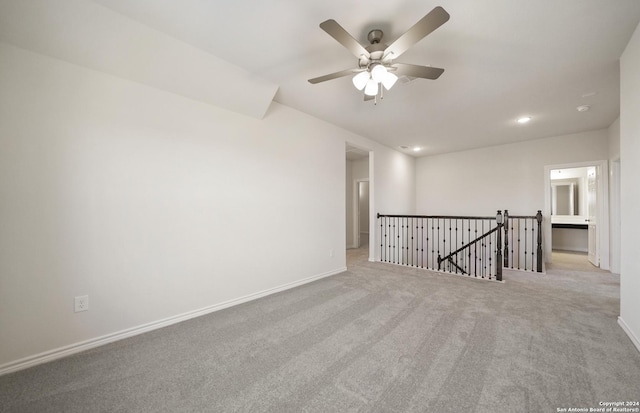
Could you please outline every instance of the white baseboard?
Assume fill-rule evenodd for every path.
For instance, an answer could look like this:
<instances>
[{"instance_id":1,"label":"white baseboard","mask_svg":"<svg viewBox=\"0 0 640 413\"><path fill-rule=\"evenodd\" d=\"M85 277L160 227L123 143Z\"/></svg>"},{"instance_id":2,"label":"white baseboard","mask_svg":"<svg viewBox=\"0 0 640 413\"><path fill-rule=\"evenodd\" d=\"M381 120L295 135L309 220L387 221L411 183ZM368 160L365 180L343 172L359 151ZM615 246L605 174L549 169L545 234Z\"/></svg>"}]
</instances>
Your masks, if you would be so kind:
<instances>
[{"instance_id":1,"label":"white baseboard","mask_svg":"<svg viewBox=\"0 0 640 413\"><path fill-rule=\"evenodd\" d=\"M640 352L640 339L638 339L631 330L621 317L618 317L618 323L630 339L635 346L638 351Z\"/></svg>"},{"instance_id":2,"label":"white baseboard","mask_svg":"<svg viewBox=\"0 0 640 413\"><path fill-rule=\"evenodd\" d=\"M120 331L55 349L17 360L0 366L0 376L21 370L61 358L123 339L161 328L247 302L309 283L327 277L346 271L347 267L341 267L333 270L279 286L203 308Z\"/></svg>"}]
</instances>

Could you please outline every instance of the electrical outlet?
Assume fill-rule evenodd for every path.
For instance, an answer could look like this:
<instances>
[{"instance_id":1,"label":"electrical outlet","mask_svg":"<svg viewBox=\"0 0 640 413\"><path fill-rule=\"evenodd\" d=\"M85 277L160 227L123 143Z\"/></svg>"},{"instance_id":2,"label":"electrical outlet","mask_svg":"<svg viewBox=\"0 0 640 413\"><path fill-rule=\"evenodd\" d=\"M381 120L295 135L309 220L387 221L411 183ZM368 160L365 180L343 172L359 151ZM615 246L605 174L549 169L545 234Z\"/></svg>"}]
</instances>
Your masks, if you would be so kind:
<instances>
[{"instance_id":1,"label":"electrical outlet","mask_svg":"<svg viewBox=\"0 0 640 413\"><path fill-rule=\"evenodd\" d=\"M85 296L76 296L74 300L74 312L80 312L87 311L89 308L89 304L88 295L83 295Z\"/></svg>"}]
</instances>

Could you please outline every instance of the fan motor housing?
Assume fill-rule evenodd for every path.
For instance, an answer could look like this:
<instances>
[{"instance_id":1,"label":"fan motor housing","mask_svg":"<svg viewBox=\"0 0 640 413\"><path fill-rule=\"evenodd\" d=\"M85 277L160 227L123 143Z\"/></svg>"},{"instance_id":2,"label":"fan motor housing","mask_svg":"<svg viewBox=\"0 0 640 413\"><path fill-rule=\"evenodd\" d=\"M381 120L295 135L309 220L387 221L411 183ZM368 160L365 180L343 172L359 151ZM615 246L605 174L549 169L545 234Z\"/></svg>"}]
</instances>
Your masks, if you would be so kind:
<instances>
[{"instance_id":1,"label":"fan motor housing","mask_svg":"<svg viewBox=\"0 0 640 413\"><path fill-rule=\"evenodd\" d=\"M383 36L383 31L379 29L373 29L375 30L371 30L368 34L368 40L372 45L376 43L380 43L381 40Z\"/></svg>"}]
</instances>

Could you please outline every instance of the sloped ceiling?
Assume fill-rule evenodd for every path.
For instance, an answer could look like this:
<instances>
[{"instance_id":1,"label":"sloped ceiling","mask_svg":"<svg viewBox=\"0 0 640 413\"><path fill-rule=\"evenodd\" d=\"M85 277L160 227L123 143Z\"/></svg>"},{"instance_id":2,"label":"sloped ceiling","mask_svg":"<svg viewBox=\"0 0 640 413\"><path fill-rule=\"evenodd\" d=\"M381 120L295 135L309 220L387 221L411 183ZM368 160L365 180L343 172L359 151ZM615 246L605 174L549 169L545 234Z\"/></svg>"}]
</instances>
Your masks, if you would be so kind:
<instances>
[{"instance_id":1,"label":"sloped ceiling","mask_svg":"<svg viewBox=\"0 0 640 413\"><path fill-rule=\"evenodd\" d=\"M89 68L111 74L254 117L263 118L277 90L277 85L225 60L90 1L74 0L29 0L25 1L5 1L0 4L0 40L27 49Z\"/></svg>"},{"instance_id":2,"label":"sloped ceiling","mask_svg":"<svg viewBox=\"0 0 640 413\"><path fill-rule=\"evenodd\" d=\"M0 40L256 117L264 116L272 99L394 148L405 146L411 155L420 156L605 128L619 115L619 57L640 20L640 0L539 0L526 2L509 0L421 0L317 1L275 0L180 0L16 0L0 2ZM306 79L357 66L355 57L317 26L326 19L335 19L360 42L367 45L366 35L372 28L382 29L389 44L438 4L449 12L451 19L400 57L397 61L445 68L444 74L436 81L419 79L404 83L399 82L377 106L365 101L347 77L311 86ZM514 120L522 115L532 116L532 121L522 126ZM588 112L577 112L579 105L591 105ZM410 150L417 145L424 149L418 153Z\"/></svg>"}]
</instances>

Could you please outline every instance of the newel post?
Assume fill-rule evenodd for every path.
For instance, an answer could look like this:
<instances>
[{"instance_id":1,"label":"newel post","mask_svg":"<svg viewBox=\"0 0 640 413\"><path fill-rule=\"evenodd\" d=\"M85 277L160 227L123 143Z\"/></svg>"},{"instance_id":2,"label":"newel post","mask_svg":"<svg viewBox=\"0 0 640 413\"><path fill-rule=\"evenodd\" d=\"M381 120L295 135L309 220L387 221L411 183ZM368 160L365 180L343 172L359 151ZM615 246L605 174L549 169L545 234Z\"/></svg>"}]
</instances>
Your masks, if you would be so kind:
<instances>
[{"instance_id":1,"label":"newel post","mask_svg":"<svg viewBox=\"0 0 640 413\"><path fill-rule=\"evenodd\" d=\"M496 234L496 278L498 281L502 281L502 269L503 265L502 248L502 242L501 238L502 234L503 216L501 210L498 210L496 216L497 229Z\"/></svg>"},{"instance_id":2,"label":"newel post","mask_svg":"<svg viewBox=\"0 0 640 413\"><path fill-rule=\"evenodd\" d=\"M537 225L537 232L538 230L537 237L537 272L542 272L542 265L543 261L542 252L542 214L541 210L538 210L536 215Z\"/></svg>"},{"instance_id":3,"label":"newel post","mask_svg":"<svg viewBox=\"0 0 640 413\"><path fill-rule=\"evenodd\" d=\"M504 267L509 268L509 256L508 252L509 242L508 235L509 223L509 219L508 210L505 209L504 214L504 251L503 255L504 261Z\"/></svg>"}]
</instances>

